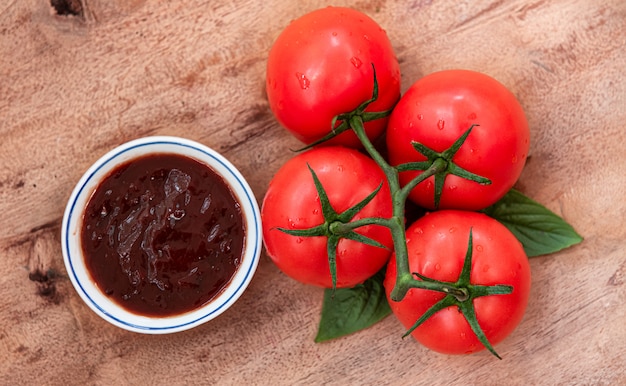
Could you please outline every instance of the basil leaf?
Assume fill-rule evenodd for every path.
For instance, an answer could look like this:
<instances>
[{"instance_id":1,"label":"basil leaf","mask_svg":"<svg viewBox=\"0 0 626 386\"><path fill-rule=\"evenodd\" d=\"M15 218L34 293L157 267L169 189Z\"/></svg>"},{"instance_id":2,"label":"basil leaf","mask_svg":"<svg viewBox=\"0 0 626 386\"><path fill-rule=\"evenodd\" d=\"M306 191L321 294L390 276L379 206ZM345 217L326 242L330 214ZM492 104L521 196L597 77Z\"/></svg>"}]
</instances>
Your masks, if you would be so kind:
<instances>
[{"instance_id":1,"label":"basil leaf","mask_svg":"<svg viewBox=\"0 0 626 386\"><path fill-rule=\"evenodd\" d=\"M528 257L538 256L553 253L581 242L583 238L566 221L537 202L527 197L519 191L512 189L500 200L493 205L485 209L484 213L494 218L506 226L518 239L522 244Z\"/></svg>"},{"instance_id":2,"label":"basil leaf","mask_svg":"<svg viewBox=\"0 0 626 386\"><path fill-rule=\"evenodd\" d=\"M333 339L356 332L371 326L383 319L391 313L383 285L384 269L363 283L351 288L325 289L320 322L315 342L321 342Z\"/></svg>"}]
</instances>

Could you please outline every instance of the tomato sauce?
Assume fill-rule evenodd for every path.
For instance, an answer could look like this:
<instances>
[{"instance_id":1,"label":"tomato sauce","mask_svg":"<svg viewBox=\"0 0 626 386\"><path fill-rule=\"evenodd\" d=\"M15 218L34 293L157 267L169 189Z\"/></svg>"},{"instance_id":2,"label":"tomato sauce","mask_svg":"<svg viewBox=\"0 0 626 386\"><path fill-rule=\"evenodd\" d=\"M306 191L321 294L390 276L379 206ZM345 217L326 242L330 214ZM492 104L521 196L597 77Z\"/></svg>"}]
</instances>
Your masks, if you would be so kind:
<instances>
[{"instance_id":1,"label":"tomato sauce","mask_svg":"<svg viewBox=\"0 0 626 386\"><path fill-rule=\"evenodd\" d=\"M231 280L242 259L245 230L241 207L222 178L209 167L189 157L170 154L158 154L138 158L118 167L109 174L94 191L84 214L81 236L81 242L87 268L102 292L129 311L137 314L151 316L171 316L196 309L217 296Z\"/></svg>"}]
</instances>

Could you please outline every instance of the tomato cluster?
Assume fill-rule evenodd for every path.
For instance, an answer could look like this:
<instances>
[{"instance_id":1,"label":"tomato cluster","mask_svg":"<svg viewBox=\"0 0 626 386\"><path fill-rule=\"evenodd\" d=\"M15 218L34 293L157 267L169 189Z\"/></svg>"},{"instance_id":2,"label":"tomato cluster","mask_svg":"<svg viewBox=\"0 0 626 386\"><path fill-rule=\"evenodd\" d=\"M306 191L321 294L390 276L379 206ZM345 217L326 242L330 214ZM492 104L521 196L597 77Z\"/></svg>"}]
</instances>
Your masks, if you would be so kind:
<instances>
[{"instance_id":1,"label":"tomato cluster","mask_svg":"<svg viewBox=\"0 0 626 386\"><path fill-rule=\"evenodd\" d=\"M262 204L263 237L268 255L285 274L301 282L328 288L350 288L366 280L386 266L384 286L393 312L419 342L442 353L467 353L489 348L509 335L523 317L530 288L530 267L520 242L499 222L479 212L502 198L519 178L529 150L529 128L521 105L507 88L488 75L468 70L446 70L421 77L400 97L400 70L392 45L384 30L373 20L357 10L330 6L302 16L286 26L270 50L267 66L267 94L270 107L279 123L310 147L287 162L272 179ZM409 199L429 213L410 224L405 224L405 199ZM371 144L384 134L388 157L383 157Z\"/></svg>"}]
</instances>

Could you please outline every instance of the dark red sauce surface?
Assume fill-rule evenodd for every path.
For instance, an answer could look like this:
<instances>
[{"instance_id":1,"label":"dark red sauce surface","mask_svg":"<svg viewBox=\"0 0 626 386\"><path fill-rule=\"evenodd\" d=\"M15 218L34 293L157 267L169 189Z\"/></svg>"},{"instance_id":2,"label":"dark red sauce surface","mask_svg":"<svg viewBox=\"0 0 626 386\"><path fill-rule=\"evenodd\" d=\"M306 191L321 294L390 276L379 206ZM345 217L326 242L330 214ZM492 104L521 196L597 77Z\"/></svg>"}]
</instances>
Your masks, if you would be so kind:
<instances>
[{"instance_id":1,"label":"dark red sauce surface","mask_svg":"<svg viewBox=\"0 0 626 386\"><path fill-rule=\"evenodd\" d=\"M81 241L87 267L94 280L103 292L130 312L143 315L171 316L193 310L206 303L219 294L230 281L241 261L245 232L240 205L221 177L207 166L191 158L170 154L158 154L136 159L115 169L95 190L84 213Z\"/></svg>"}]
</instances>

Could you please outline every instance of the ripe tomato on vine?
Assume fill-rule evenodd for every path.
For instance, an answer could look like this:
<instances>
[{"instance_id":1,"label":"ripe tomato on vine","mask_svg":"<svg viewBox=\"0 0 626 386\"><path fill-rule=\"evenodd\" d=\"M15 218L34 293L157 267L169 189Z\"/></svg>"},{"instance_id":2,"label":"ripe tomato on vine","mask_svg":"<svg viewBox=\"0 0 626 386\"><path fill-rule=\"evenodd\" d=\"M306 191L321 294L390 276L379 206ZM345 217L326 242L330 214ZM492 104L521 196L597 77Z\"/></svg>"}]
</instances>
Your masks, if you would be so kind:
<instances>
[{"instance_id":1,"label":"ripe tomato on vine","mask_svg":"<svg viewBox=\"0 0 626 386\"><path fill-rule=\"evenodd\" d=\"M393 248L392 236L387 228L377 225L366 225L353 230L349 229L350 223L367 217L388 218L392 215L392 201L384 173L372 159L354 149L337 146L325 146L306 151L291 159L281 167L271 180L262 204L263 237L267 252L272 261L287 275L301 282L327 288L338 288L353 287L371 277L386 264Z\"/></svg>"},{"instance_id":2,"label":"ripe tomato on vine","mask_svg":"<svg viewBox=\"0 0 626 386\"><path fill-rule=\"evenodd\" d=\"M400 98L400 71L398 62L387 34L376 22L364 13L350 8L338 7L327 7L310 12L291 22L280 34L272 46L268 58L266 74L266 91L271 109L279 123L305 144L310 144L324 137L342 122L335 122L335 117L353 110L372 95L374 66L380 91L377 99L369 105L366 111L376 112L390 110ZM366 121L365 130L371 139L379 137L385 129L387 118ZM347 131L332 139L329 144L360 147L361 143L351 131Z\"/></svg>"},{"instance_id":3,"label":"ripe tomato on vine","mask_svg":"<svg viewBox=\"0 0 626 386\"><path fill-rule=\"evenodd\" d=\"M447 163L442 170L414 188L408 197L423 208L481 210L493 204L505 195L519 178L529 152L530 134L527 120L520 104L515 97L505 86L486 74L467 70L446 70L430 74L418 80L409 88L395 107L390 117L386 137L390 164L397 165L442 159ZM422 172L414 170L402 172L400 176L401 184L406 184ZM468 133L462 145L453 152L445 153L464 133Z\"/></svg>"},{"instance_id":4,"label":"ripe tomato on vine","mask_svg":"<svg viewBox=\"0 0 626 386\"><path fill-rule=\"evenodd\" d=\"M508 336L520 322L525 312L528 301L531 282L530 266L522 245L504 225L482 213L456 210L443 210L429 213L412 224L406 231L409 270L417 280L446 283L450 286L445 292L419 288L410 288L401 301L389 301L394 314L419 342L436 351L448 354L462 354L476 352L496 344ZM392 257L387 267L384 285L389 298L397 280L397 263ZM511 288L510 294L498 290L506 287Z\"/></svg>"}]
</instances>

